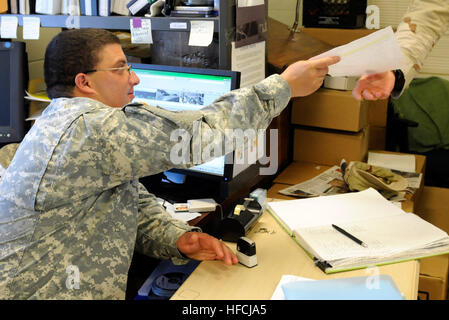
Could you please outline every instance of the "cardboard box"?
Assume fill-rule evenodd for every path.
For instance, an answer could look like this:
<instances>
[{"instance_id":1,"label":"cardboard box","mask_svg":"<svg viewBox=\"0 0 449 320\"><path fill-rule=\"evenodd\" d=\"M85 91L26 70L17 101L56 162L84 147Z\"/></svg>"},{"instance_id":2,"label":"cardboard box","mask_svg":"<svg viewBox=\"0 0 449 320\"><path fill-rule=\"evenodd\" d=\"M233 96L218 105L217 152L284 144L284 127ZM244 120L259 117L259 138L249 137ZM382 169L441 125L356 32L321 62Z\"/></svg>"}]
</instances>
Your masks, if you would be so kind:
<instances>
[{"instance_id":1,"label":"cardboard box","mask_svg":"<svg viewBox=\"0 0 449 320\"><path fill-rule=\"evenodd\" d=\"M360 102L353 98L351 91L345 91L322 88L309 96L298 98L292 100L292 111L291 120L292 124L296 124L308 126L357 132L368 125L368 104L365 102Z\"/></svg>"},{"instance_id":2,"label":"cardboard box","mask_svg":"<svg viewBox=\"0 0 449 320\"><path fill-rule=\"evenodd\" d=\"M340 164L341 160L344 159L348 162L353 161L365 161L368 149L369 133L369 126L358 132L350 132L310 128L296 128L294 131L294 145L293 160L309 162L331 166Z\"/></svg>"},{"instance_id":3,"label":"cardboard box","mask_svg":"<svg viewBox=\"0 0 449 320\"><path fill-rule=\"evenodd\" d=\"M370 126L386 127L387 121L388 99L384 100L368 101L365 101L368 107L368 122Z\"/></svg>"},{"instance_id":4,"label":"cardboard box","mask_svg":"<svg viewBox=\"0 0 449 320\"><path fill-rule=\"evenodd\" d=\"M420 200L416 207L416 214L444 231L449 233L449 213L448 209L449 189L436 187L424 186L421 196Z\"/></svg>"},{"instance_id":5,"label":"cardboard box","mask_svg":"<svg viewBox=\"0 0 449 320\"><path fill-rule=\"evenodd\" d=\"M447 286L441 278L422 275L420 275L419 278L418 292L418 296L419 300L447 300Z\"/></svg>"},{"instance_id":6,"label":"cardboard box","mask_svg":"<svg viewBox=\"0 0 449 320\"><path fill-rule=\"evenodd\" d=\"M419 297L422 299L429 299L434 300L447 299L448 285L449 261L449 255L433 257L421 260L419 287ZM424 186L420 199L416 206L416 214L444 231L449 232L449 215L447 201L449 197L449 189L436 187Z\"/></svg>"},{"instance_id":7,"label":"cardboard box","mask_svg":"<svg viewBox=\"0 0 449 320\"><path fill-rule=\"evenodd\" d=\"M448 285L449 257L448 255L431 257L420 260L420 272L418 290L418 295L421 300L443 300L447 299Z\"/></svg>"},{"instance_id":8,"label":"cardboard box","mask_svg":"<svg viewBox=\"0 0 449 320\"><path fill-rule=\"evenodd\" d=\"M374 126L370 125L369 145L369 149L385 150L386 140L386 127L382 127Z\"/></svg>"}]
</instances>

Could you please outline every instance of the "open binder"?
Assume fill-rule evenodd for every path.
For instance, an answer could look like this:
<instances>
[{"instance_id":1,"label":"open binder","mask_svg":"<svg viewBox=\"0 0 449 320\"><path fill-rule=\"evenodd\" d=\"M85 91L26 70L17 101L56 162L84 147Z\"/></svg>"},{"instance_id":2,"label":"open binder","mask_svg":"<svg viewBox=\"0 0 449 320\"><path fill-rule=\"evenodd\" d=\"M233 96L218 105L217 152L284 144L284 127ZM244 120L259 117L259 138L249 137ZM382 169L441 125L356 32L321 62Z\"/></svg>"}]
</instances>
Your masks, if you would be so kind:
<instances>
[{"instance_id":1,"label":"open binder","mask_svg":"<svg viewBox=\"0 0 449 320\"><path fill-rule=\"evenodd\" d=\"M312 198L272 202L268 202L268 210L287 232L311 257L317 266L326 273L332 273L416 259L449 253L449 238L448 234L414 214L405 212L401 209L387 200L375 190L372 188L359 192ZM334 229L331 224L336 224L358 239L366 243L367 247L362 246Z\"/></svg>"}]
</instances>

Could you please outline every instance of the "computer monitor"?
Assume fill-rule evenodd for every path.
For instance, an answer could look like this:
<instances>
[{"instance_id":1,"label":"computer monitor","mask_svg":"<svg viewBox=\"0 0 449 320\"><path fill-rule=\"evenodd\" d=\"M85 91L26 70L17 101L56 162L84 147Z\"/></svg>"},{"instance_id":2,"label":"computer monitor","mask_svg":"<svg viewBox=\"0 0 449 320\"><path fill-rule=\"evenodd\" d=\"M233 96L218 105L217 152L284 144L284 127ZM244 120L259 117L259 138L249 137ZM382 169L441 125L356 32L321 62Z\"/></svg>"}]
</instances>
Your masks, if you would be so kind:
<instances>
[{"instance_id":1,"label":"computer monitor","mask_svg":"<svg viewBox=\"0 0 449 320\"><path fill-rule=\"evenodd\" d=\"M157 106L173 111L190 110L198 110L209 105L217 98L234 89L239 88L240 78L240 73L228 70L207 69L132 63L133 70L140 79L140 83L134 87L135 98L132 102L144 102L150 105ZM165 174L177 173L200 176L206 179L211 179L223 181L230 181L241 169L233 166L233 152L226 155L216 158L211 161L186 169L172 169Z\"/></svg>"},{"instance_id":2,"label":"computer monitor","mask_svg":"<svg viewBox=\"0 0 449 320\"><path fill-rule=\"evenodd\" d=\"M1 90L0 99L0 145L15 142L20 142L23 138L26 132L25 125L25 103L24 99L25 93L25 87L28 81L28 63L25 48L25 43L19 42L4 41L0 43L0 67L2 75L0 77L0 86Z\"/></svg>"}]
</instances>

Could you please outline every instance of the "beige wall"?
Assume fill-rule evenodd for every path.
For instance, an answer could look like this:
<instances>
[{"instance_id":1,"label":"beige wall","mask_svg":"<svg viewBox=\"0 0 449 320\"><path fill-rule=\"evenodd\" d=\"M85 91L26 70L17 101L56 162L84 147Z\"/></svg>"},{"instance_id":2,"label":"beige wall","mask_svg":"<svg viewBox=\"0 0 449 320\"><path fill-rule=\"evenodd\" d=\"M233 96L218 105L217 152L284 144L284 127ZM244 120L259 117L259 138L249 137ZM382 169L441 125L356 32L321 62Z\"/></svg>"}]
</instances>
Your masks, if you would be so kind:
<instances>
[{"instance_id":1,"label":"beige wall","mask_svg":"<svg viewBox=\"0 0 449 320\"><path fill-rule=\"evenodd\" d=\"M43 78L43 66L45 51L46 47L49 42L55 35L62 30L59 28L40 28L40 40L23 40L22 35L22 27L18 27L17 34L18 38L15 40L20 41L24 41L26 44L26 49L28 57L29 65L29 79Z\"/></svg>"},{"instance_id":2,"label":"beige wall","mask_svg":"<svg viewBox=\"0 0 449 320\"><path fill-rule=\"evenodd\" d=\"M297 0L268 0L268 15L273 18L290 26L292 26L294 22L295 18L295 13ZM302 6L301 4L300 13L300 22L299 26L303 25L302 24ZM302 5L302 0L301 3Z\"/></svg>"}]
</instances>

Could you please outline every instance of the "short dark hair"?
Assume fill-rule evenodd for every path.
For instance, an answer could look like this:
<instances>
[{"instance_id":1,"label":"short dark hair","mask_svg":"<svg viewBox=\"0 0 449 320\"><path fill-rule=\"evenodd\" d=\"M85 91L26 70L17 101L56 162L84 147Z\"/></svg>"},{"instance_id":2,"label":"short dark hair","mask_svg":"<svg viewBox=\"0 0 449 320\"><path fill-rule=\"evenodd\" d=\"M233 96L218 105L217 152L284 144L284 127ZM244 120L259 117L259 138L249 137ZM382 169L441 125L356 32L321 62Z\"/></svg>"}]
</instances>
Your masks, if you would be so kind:
<instances>
[{"instance_id":1,"label":"short dark hair","mask_svg":"<svg viewBox=\"0 0 449 320\"><path fill-rule=\"evenodd\" d=\"M52 39L46 48L44 66L44 76L47 89L47 94L51 99L62 97L72 97L73 89L75 85L75 78L78 73L93 69L98 62L98 52L106 45L115 43L120 44L118 37L109 31L101 29L69 29L61 32Z\"/></svg>"}]
</instances>

